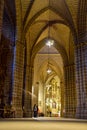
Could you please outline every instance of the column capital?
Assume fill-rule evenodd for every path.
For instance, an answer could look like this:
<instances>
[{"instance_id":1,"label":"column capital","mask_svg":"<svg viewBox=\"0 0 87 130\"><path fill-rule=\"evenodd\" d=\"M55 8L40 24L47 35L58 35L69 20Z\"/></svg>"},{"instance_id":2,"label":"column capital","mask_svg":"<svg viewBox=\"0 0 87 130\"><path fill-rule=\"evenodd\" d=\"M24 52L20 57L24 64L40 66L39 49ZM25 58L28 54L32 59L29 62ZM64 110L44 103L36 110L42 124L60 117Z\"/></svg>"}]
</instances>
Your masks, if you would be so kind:
<instances>
[{"instance_id":1,"label":"column capital","mask_svg":"<svg viewBox=\"0 0 87 130\"><path fill-rule=\"evenodd\" d=\"M74 62L73 64L69 64L63 67L65 68L74 67L75 66Z\"/></svg>"},{"instance_id":2,"label":"column capital","mask_svg":"<svg viewBox=\"0 0 87 130\"><path fill-rule=\"evenodd\" d=\"M74 48L79 48L85 46L87 46L87 42L81 42L83 43L76 44L75 43Z\"/></svg>"},{"instance_id":3,"label":"column capital","mask_svg":"<svg viewBox=\"0 0 87 130\"><path fill-rule=\"evenodd\" d=\"M26 64L26 67L29 68L33 69L34 67L31 65Z\"/></svg>"},{"instance_id":4,"label":"column capital","mask_svg":"<svg viewBox=\"0 0 87 130\"><path fill-rule=\"evenodd\" d=\"M24 42L20 40L16 40L15 44L16 42L16 45L23 45L21 46L25 47L25 43Z\"/></svg>"}]
</instances>

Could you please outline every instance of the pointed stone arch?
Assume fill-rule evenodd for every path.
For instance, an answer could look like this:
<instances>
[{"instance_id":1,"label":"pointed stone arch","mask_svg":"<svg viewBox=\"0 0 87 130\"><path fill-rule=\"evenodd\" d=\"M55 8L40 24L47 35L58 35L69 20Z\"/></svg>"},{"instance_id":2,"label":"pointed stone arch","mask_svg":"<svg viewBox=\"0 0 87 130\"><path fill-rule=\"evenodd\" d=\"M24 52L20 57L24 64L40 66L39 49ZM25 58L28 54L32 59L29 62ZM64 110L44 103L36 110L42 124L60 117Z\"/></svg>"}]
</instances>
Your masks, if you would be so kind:
<instances>
[{"instance_id":1,"label":"pointed stone arch","mask_svg":"<svg viewBox=\"0 0 87 130\"><path fill-rule=\"evenodd\" d=\"M63 61L64 65L68 64L68 59L67 54L64 48L63 47L62 45L61 47L61 43L54 39L53 39L55 42L55 47L60 53L63 59ZM46 38L42 40L35 46L34 47L32 51L32 58L30 59L34 60L34 58L36 54L45 44L47 40L47 38ZM33 63L33 61L31 62Z\"/></svg>"},{"instance_id":2,"label":"pointed stone arch","mask_svg":"<svg viewBox=\"0 0 87 130\"><path fill-rule=\"evenodd\" d=\"M53 8L48 6L44 8L37 12L28 22L26 26L24 24L24 34L26 34L32 24L35 20L36 19L37 19L39 15L40 17L40 15L48 10L50 10L54 12L55 14L60 15L60 16L63 20L60 21L64 23L64 24L69 26L69 27L72 31L73 36L76 43L77 37L77 36L74 26L74 24L70 24L74 22L68 23L70 22L66 20L65 17L61 14L59 13L61 12L59 12Z\"/></svg>"}]
</instances>

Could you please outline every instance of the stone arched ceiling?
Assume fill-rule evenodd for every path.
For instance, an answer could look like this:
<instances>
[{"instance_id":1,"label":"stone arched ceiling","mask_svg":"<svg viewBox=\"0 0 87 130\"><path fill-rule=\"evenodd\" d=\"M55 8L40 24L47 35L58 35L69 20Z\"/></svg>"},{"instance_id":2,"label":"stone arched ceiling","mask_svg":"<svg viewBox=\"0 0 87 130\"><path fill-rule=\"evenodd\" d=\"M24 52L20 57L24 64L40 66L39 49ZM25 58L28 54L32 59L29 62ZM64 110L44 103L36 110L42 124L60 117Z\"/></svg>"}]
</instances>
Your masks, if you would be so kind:
<instances>
[{"instance_id":1,"label":"stone arched ceiling","mask_svg":"<svg viewBox=\"0 0 87 130\"><path fill-rule=\"evenodd\" d=\"M73 44L71 43L75 43L77 38L77 18L78 10L79 0L74 0L76 1L70 0L43 0L45 1L39 0L21 0L21 8L23 27L23 32L25 36L27 45L27 52L31 51L30 52L30 54L33 60L34 60L35 55L37 54L44 45L46 40L48 37L50 35L50 38L55 40L55 44L54 46L56 49L61 55L62 56L64 65L68 64L69 60L71 60L71 62L74 62L73 58L74 56L71 48L73 48ZM72 37L70 40L71 35L72 33ZM49 29L50 30L50 34L49 33ZM73 57L70 57L71 56Z\"/></svg>"},{"instance_id":2,"label":"stone arched ceiling","mask_svg":"<svg viewBox=\"0 0 87 130\"><path fill-rule=\"evenodd\" d=\"M43 0L20 0L20 2L21 6L20 6L22 22L23 28L22 26L23 32L22 32L25 36L25 37L27 45L27 51L32 57L35 56L36 52L37 54L43 46L41 42L44 40L42 39L47 39L49 34L48 31L50 28L50 37L55 40L56 44L55 47L60 53L62 57L65 64L66 65L65 61L66 62L74 63L72 62L74 62L73 45L80 41L84 33L84 38L86 35L86 30L85 28L86 26L83 21L86 17L86 7L87 3L86 0ZM15 0L16 2L16 6L18 5L17 2L19 1ZM84 18L83 15L82 15L84 12ZM66 60L63 59L68 59ZM18 8L17 6L16 8Z\"/></svg>"},{"instance_id":3,"label":"stone arched ceiling","mask_svg":"<svg viewBox=\"0 0 87 130\"><path fill-rule=\"evenodd\" d=\"M35 46L36 48L36 44L40 43L41 40L47 37L48 37L48 31L50 27L50 37L51 37L57 41L58 41L62 44L61 45L65 52L66 50L67 58L68 56L70 51L69 49L70 35L72 32L73 38L73 40L77 39L77 20L76 20L78 8L79 0L76 0L76 2L73 2L73 0L66 0L68 1L62 0L44 0L44 2L41 0L21 0L22 12L22 16L24 32L26 39L28 45L32 48L28 49L32 51ZM74 40L73 44L75 42ZM39 49L41 49L40 47ZM32 53L34 52L30 52ZM71 5L73 6L70 6ZM72 10L73 9L75 10Z\"/></svg>"},{"instance_id":4,"label":"stone arched ceiling","mask_svg":"<svg viewBox=\"0 0 87 130\"><path fill-rule=\"evenodd\" d=\"M20 2L19 1L15 0L5 0L6 5L7 3L9 14L11 14L11 19L13 23L14 21L15 15L15 11L13 2L14 2L16 6L16 14L20 16L18 17L22 16L21 17L22 22L21 20L23 26L22 28L24 31L25 35L29 37L29 33L31 35L31 39L33 35L35 36L33 39L34 41L30 43L33 44L30 46L33 46L40 37L41 33L48 27L48 21L50 21L50 26L53 28L57 29L59 33L58 35L64 33L63 35L67 34L68 36L69 34L70 33L66 31L66 28L64 28L64 25L66 25L68 29L69 28L73 35L74 42L87 41L87 21L86 23L87 15L87 1L85 0L43 0L45 1L39 0L20 0ZM61 39L64 41L66 40L66 36ZM17 12L18 10L20 8L20 12ZM59 27L61 23L61 26L59 29L58 25ZM19 5L19 2L20 3L20 7ZM18 18L15 19L18 20ZM31 30L35 29L34 30L34 31ZM56 30L55 32L57 33ZM61 31L60 30L61 27ZM32 41L32 39L30 40ZM19 14L20 13L22 14ZM16 22L17 24L17 21ZM68 37L69 39L69 36Z\"/></svg>"}]
</instances>

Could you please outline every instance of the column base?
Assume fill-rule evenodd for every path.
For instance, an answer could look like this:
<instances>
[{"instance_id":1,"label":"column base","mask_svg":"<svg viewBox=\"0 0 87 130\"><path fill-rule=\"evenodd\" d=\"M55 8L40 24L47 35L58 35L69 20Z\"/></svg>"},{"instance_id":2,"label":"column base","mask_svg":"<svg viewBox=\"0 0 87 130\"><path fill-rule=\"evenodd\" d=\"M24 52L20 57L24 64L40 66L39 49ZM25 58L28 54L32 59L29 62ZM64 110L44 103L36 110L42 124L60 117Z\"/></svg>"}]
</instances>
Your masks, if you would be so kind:
<instances>
[{"instance_id":1,"label":"column base","mask_svg":"<svg viewBox=\"0 0 87 130\"><path fill-rule=\"evenodd\" d=\"M87 119L87 108L78 107L76 113L76 118L81 119Z\"/></svg>"},{"instance_id":2,"label":"column base","mask_svg":"<svg viewBox=\"0 0 87 130\"><path fill-rule=\"evenodd\" d=\"M22 118L23 116L23 112L22 108L18 107L14 107L14 118Z\"/></svg>"},{"instance_id":3,"label":"column base","mask_svg":"<svg viewBox=\"0 0 87 130\"><path fill-rule=\"evenodd\" d=\"M24 119L26 117L32 117L33 115L33 114L32 110L25 110L23 111L23 115Z\"/></svg>"}]
</instances>

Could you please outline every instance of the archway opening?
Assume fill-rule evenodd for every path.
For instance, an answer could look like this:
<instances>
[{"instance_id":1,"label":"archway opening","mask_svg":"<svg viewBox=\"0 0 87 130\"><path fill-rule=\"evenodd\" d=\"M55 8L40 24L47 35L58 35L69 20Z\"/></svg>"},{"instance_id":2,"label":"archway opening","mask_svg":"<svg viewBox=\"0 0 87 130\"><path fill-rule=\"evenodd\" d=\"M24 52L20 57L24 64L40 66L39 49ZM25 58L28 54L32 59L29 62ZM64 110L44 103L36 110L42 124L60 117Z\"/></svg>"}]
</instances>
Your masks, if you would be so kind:
<instances>
[{"instance_id":1,"label":"archway opening","mask_svg":"<svg viewBox=\"0 0 87 130\"><path fill-rule=\"evenodd\" d=\"M52 117L56 116L60 117L61 113L61 93L60 80L58 76L53 77L46 85L45 88L45 113L47 117L51 116L49 117L53 116Z\"/></svg>"},{"instance_id":2,"label":"archway opening","mask_svg":"<svg viewBox=\"0 0 87 130\"><path fill-rule=\"evenodd\" d=\"M63 61L61 56L57 49L53 46L50 48L49 55L50 64L49 65L52 71L50 74L47 74L48 54L47 50L47 46L45 44L36 55L34 61L34 76L32 89L33 91L33 96L34 94L32 101L32 105L37 104L38 104L39 112L39 116L50 116L54 117L55 116L60 117L62 114L64 107L64 99L63 101L64 97L63 91L62 92L61 90L61 86L62 88L64 91L64 84L61 85L61 82L65 83L64 82L63 78L64 80L63 67ZM61 94L62 96L63 94L62 99L61 98ZM62 105L62 110L61 108Z\"/></svg>"}]
</instances>

